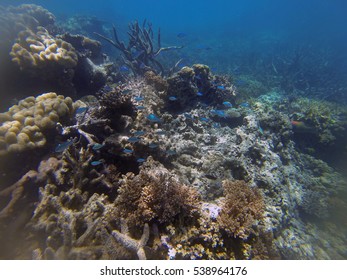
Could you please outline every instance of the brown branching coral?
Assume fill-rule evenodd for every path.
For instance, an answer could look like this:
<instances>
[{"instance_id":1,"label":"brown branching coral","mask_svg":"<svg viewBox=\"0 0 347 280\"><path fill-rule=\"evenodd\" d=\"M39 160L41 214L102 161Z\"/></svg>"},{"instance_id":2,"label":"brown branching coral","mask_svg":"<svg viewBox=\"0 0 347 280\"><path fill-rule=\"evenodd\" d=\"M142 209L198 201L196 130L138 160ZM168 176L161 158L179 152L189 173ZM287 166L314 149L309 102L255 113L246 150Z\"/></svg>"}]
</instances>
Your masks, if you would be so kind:
<instances>
[{"instance_id":1,"label":"brown branching coral","mask_svg":"<svg viewBox=\"0 0 347 280\"><path fill-rule=\"evenodd\" d=\"M250 187L242 180L231 181L225 180L223 184L225 199L222 205L220 214L217 220L222 228L231 236L238 237L245 239L252 233L252 226L257 219L261 219L264 211L264 202L261 193L256 189Z\"/></svg>"},{"instance_id":2,"label":"brown branching coral","mask_svg":"<svg viewBox=\"0 0 347 280\"><path fill-rule=\"evenodd\" d=\"M178 215L182 218L192 216L198 212L199 200L199 196L196 190L188 187L180 183L177 178L160 164L148 158L148 162L142 166L140 173L136 176L130 172L125 176L119 190L119 194L115 202L117 215L126 220L129 226L142 226L147 222L152 222L156 221L160 223L172 222Z\"/></svg>"},{"instance_id":3,"label":"brown branching coral","mask_svg":"<svg viewBox=\"0 0 347 280\"><path fill-rule=\"evenodd\" d=\"M144 73L144 75L145 81L150 85L151 85L158 91L166 91L168 87L166 80L164 80L161 76L157 75L152 71L148 71Z\"/></svg>"}]
</instances>

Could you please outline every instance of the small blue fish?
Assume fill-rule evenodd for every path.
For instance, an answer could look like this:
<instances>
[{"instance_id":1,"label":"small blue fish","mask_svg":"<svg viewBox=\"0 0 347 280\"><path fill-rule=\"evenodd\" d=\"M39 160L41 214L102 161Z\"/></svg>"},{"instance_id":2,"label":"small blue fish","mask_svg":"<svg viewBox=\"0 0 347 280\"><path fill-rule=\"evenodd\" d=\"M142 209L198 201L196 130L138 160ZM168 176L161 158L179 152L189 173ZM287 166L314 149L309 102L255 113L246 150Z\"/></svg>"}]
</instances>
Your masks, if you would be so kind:
<instances>
[{"instance_id":1,"label":"small blue fish","mask_svg":"<svg viewBox=\"0 0 347 280\"><path fill-rule=\"evenodd\" d=\"M204 44L198 44L196 47L197 49L202 50L211 50L212 48Z\"/></svg>"},{"instance_id":2,"label":"small blue fish","mask_svg":"<svg viewBox=\"0 0 347 280\"><path fill-rule=\"evenodd\" d=\"M150 143L148 147L152 149L154 149L158 147L158 144L152 143L151 144Z\"/></svg>"},{"instance_id":3,"label":"small blue fish","mask_svg":"<svg viewBox=\"0 0 347 280\"><path fill-rule=\"evenodd\" d=\"M71 141L67 141L63 143L58 144L56 148L55 147L55 152L59 153L64 151L68 148L73 144L73 140L69 140Z\"/></svg>"},{"instance_id":4,"label":"small blue fish","mask_svg":"<svg viewBox=\"0 0 347 280\"><path fill-rule=\"evenodd\" d=\"M226 115L224 111L222 110L211 110L211 113L214 115L216 115L220 117L224 117L222 118L226 117Z\"/></svg>"},{"instance_id":5,"label":"small blue fish","mask_svg":"<svg viewBox=\"0 0 347 280\"><path fill-rule=\"evenodd\" d=\"M137 96L133 99L138 102L139 102L144 100L144 98L140 96Z\"/></svg>"},{"instance_id":6,"label":"small blue fish","mask_svg":"<svg viewBox=\"0 0 347 280\"><path fill-rule=\"evenodd\" d=\"M248 102L244 102L238 105L241 107L245 107L244 108L250 107L250 106Z\"/></svg>"},{"instance_id":7,"label":"small blue fish","mask_svg":"<svg viewBox=\"0 0 347 280\"><path fill-rule=\"evenodd\" d=\"M225 101L224 103L223 101L223 105L227 108L232 108L232 105L229 101Z\"/></svg>"},{"instance_id":8,"label":"small blue fish","mask_svg":"<svg viewBox=\"0 0 347 280\"><path fill-rule=\"evenodd\" d=\"M199 75L195 75L195 78L199 80L201 80L201 76L198 74Z\"/></svg>"},{"instance_id":9,"label":"small blue fish","mask_svg":"<svg viewBox=\"0 0 347 280\"><path fill-rule=\"evenodd\" d=\"M137 161L138 163L142 163L146 161L146 159L142 158L138 158Z\"/></svg>"},{"instance_id":10,"label":"small blue fish","mask_svg":"<svg viewBox=\"0 0 347 280\"><path fill-rule=\"evenodd\" d=\"M169 99L171 101L176 101L177 99L178 98L174 96L170 96Z\"/></svg>"},{"instance_id":11,"label":"small blue fish","mask_svg":"<svg viewBox=\"0 0 347 280\"><path fill-rule=\"evenodd\" d=\"M140 138L136 137L130 137L126 140L131 143L135 143L140 141Z\"/></svg>"},{"instance_id":12,"label":"small blue fish","mask_svg":"<svg viewBox=\"0 0 347 280\"><path fill-rule=\"evenodd\" d=\"M138 106L134 107L138 110L144 110L145 108L146 107L139 105L141 106Z\"/></svg>"},{"instance_id":13,"label":"small blue fish","mask_svg":"<svg viewBox=\"0 0 347 280\"><path fill-rule=\"evenodd\" d=\"M243 80L237 80L235 83L236 86L241 86L239 87L247 85L247 82Z\"/></svg>"},{"instance_id":14,"label":"small blue fish","mask_svg":"<svg viewBox=\"0 0 347 280\"><path fill-rule=\"evenodd\" d=\"M129 70L129 68L125 65L123 65L119 68L120 72L128 72Z\"/></svg>"},{"instance_id":15,"label":"small blue fish","mask_svg":"<svg viewBox=\"0 0 347 280\"><path fill-rule=\"evenodd\" d=\"M157 133L155 134L160 135L166 135L166 131L162 130L160 130L155 132Z\"/></svg>"},{"instance_id":16,"label":"small blue fish","mask_svg":"<svg viewBox=\"0 0 347 280\"><path fill-rule=\"evenodd\" d=\"M218 87L217 85L217 89L224 90L225 90L225 87L223 85L219 85Z\"/></svg>"},{"instance_id":17,"label":"small blue fish","mask_svg":"<svg viewBox=\"0 0 347 280\"><path fill-rule=\"evenodd\" d=\"M193 116L191 114L185 113L184 114L185 118L188 119L193 120Z\"/></svg>"},{"instance_id":18,"label":"small blue fish","mask_svg":"<svg viewBox=\"0 0 347 280\"><path fill-rule=\"evenodd\" d=\"M264 132L260 125L258 127L258 132L259 130L260 134L264 134Z\"/></svg>"},{"instance_id":19,"label":"small blue fish","mask_svg":"<svg viewBox=\"0 0 347 280\"><path fill-rule=\"evenodd\" d=\"M137 131L133 133L135 134L133 135L138 136L142 136L146 133L143 131Z\"/></svg>"},{"instance_id":20,"label":"small blue fish","mask_svg":"<svg viewBox=\"0 0 347 280\"><path fill-rule=\"evenodd\" d=\"M109 85L105 85L103 88L103 90L107 92L112 91L112 89Z\"/></svg>"},{"instance_id":21,"label":"small blue fish","mask_svg":"<svg viewBox=\"0 0 347 280\"><path fill-rule=\"evenodd\" d=\"M147 117L147 119L151 122L156 123L161 122L161 119L159 118L154 114L149 114Z\"/></svg>"},{"instance_id":22,"label":"small blue fish","mask_svg":"<svg viewBox=\"0 0 347 280\"><path fill-rule=\"evenodd\" d=\"M123 153L129 154L133 153L133 150L125 148L124 150L123 148Z\"/></svg>"},{"instance_id":23,"label":"small blue fish","mask_svg":"<svg viewBox=\"0 0 347 280\"><path fill-rule=\"evenodd\" d=\"M181 39L187 36L187 34L182 32L181 32L177 34L177 37Z\"/></svg>"},{"instance_id":24,"label":"small blue fish","mask_svg":"<svg viewBox=\"0 0 347 280\"><path fill-rule=\"evenodd\" d=\"M85 113L88 109L88 107L80 107L76 110L76 114L81 114Z\"/></svg>"},{"instance_id":25,"label":"small blue fish","mask_svg":"<svg viewBox=\"0 0 347 280\"><path fill-rule=\"evenodd\" d=\"M136 59L140 57L145 51L143 50L139 51L136 51L132 53L133 57L133 59Z\"/></svg>"},{"instance_id":26,"label":"small blue fish","mask_svg":"<svg viewBox=\"0 0 347 280\"><path fill-rule=\"evenodd\" d=\"M205 117L201 117L200 120L204 122L208 122L209 120L209 119Z\"/></svg>"},{"instance_id":27,"label":"small blue fish","mask_svg":"<svg viewBox=\"0 0 347 280\"><path fill-rule=\"evenodd\" d=\"M131 93L131 90L130 89L126 89L121 92L124 96L125 95Z\"/></svg>"},{"instance_id":28,"label":"small blue fish","mask_svg":"<svg viewBox=\"0 0 347 280\"><path fill-rule=\"evenodd\" d=\"M103 163L104 162L98 161L92 161L90 164L93 166L97 166Z\"/></svg>"},{"instance_id":29,"label":"small blue fish","mask_svg":"<svg viewBox=\"0 0 347 280\"><path fill-rule=\"evenodd\" d=\"M202 95L203 97L203 93L201 92L197 92L197 94L196 95L201 97Z\"/></svg>"},{"instance_id":30,"label":"small blue fish","mask_svg":"<svg viewBox=\"0 0 347 280\"><path fill-rule=\"evenodd\" d=\"M168 156L176 155L177 154L176 151L172 150L167 150L166 153Z\"/></svg>"},{"instance_id":31,"label":"small blue fish","mask_svg":"<svg viewBox=\"0 0 347 280\"><path fill-rule=\"evenodd\" d=\"M95 151L100 149L105 146L102 144L96 143L98 144L93 145L92 149Z\"/></svg>"},{"instance_id":32,"label":"small blue fish","mask_svg":"<svg viewBox=\"0 0 347 280\"><path fill-rule=\"evenodd\" d=\"M220 124L215 122L214 124L213 122L213 127L215 128L219 128L222 126Z\"/></svg>"}]
</instances>

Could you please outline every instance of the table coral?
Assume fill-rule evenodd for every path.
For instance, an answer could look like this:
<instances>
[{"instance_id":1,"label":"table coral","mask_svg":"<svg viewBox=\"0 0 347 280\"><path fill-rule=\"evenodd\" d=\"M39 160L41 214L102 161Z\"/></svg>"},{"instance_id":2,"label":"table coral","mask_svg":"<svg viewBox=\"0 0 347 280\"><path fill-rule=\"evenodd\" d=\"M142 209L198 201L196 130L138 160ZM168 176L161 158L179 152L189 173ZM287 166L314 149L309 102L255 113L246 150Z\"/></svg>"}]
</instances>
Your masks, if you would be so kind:
<instances>
[{"instance_id":1,"label":"table coral","mask_svg":"<svg viewBox=\"0 0 347 280\"><path fill-rule=\"evenodd\" d=\"M55 127L58 121L61 121L70 117L74 110L73 102L71 98L63 98L65 97L52 92L39 95L36 98L32 96L20 101L18 104L9 108L8 112L0 114L0 156L12 152L20 152L27 149L31 149L44 146L46 144L45 131Z\"/></svg>"}]
</instances>

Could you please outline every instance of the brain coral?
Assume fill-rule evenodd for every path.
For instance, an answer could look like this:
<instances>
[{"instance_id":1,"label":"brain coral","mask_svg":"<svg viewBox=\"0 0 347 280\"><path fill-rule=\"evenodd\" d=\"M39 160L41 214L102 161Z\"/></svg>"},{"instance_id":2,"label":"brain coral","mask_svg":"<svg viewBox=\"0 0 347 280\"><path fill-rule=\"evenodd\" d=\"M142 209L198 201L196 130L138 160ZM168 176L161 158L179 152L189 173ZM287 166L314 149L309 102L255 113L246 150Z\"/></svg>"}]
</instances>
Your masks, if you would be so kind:
<instances>
[{"instance_id":1,"label":"brain coral","mask_svg":"<svg viewBox=\"0 0 347 280\"><path fill-rule=\"evenodd\" d=\"M38 27L36 33L28 29L20 32L16 43L12 47L10 54L12 58L12 61L19 65L22 70L31 70L44 69L46 72L48 67L69 68L73 68L77 65L78 57L75 50L72 45L60 39L55 39L42 27Z\"/></svg>"},{"instance_id":2,"label":"brain coral","mask_svg":"<svg viewBox=\"0 0 347 280\"><path fill-rule=\"evenodd\" d=\"M37 147L45 146L46 140L44 133L47 130L54 127L58 121L70 116L74 110L73 102L71 98L60 95L51 92L40 95L36 97L31 96L26 98L10 108L9 108L8 112L0 114L0 156L12 152L19 152Z\"/></svg>"}]
</instances>

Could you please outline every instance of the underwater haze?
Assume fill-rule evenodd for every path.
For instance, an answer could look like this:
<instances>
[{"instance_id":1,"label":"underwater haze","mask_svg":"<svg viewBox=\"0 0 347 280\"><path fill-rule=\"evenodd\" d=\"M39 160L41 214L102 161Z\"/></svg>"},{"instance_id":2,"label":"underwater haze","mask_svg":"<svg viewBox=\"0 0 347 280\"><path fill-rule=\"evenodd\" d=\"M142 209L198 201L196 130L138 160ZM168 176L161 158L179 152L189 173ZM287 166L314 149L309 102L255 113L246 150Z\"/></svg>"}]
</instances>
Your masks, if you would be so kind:
<instances>
[{"instance_id":1,"label":"underwater haze","mask_svg":"<svg viewBox=\"0 0 347 280\"><path fill-rule=\"evenodd\" d=\"M0 1L0 259L229 259L346 259L347 163L347 2L343 0L243 0L188 0L40 1Z\"/></svg>"}]
</instances>

